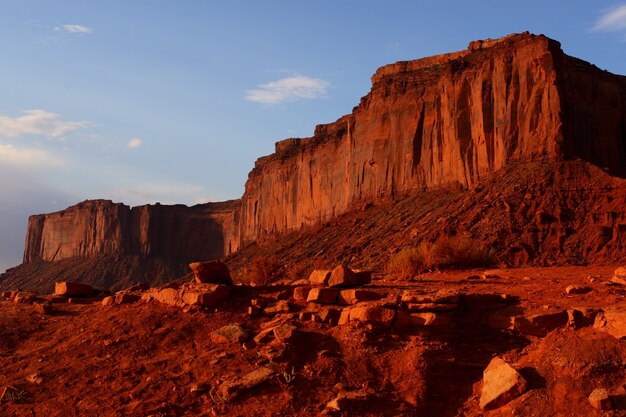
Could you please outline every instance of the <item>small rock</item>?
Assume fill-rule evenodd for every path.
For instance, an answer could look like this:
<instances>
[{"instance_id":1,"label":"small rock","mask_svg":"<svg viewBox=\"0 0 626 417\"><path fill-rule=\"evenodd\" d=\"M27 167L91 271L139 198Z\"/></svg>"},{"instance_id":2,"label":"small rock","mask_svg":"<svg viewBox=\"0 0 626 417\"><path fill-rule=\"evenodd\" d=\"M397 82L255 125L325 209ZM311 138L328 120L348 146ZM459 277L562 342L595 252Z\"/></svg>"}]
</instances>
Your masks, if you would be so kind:
<instances>
[{"instance_id":1,"label":"small rock","mask_svg":"<svg viewBox=\"0 0 626 417\"><path fill-rule=\"evenodd\" d=\"M324 308L317 314L320 322L325 323L332 325L337 325L341 314L339 309L333 308Z\"/></svg>"},{"instance_id":2,"label":"small rock","mask_svg":"<svg viewBox=\"0 0 626 417\"><path fill-rule=\"evenodd\" d=\"M480 402L481 409L488 410L496 409L508 403L523 394L526 390L526 382L521 375L501 358L495 357L491 361L483 373L483 384Z\"/></svg>"},{"instance_id":3,"label":"small rock","mask_svg":"<svg viewBox=\"0 0 626 417\"><path fill-rule=\"evenodd\" d=\"M206 392L208 390L208 386L207 385L202 383L197 383L199 384L192 384L190 387L190 392L193 394Z\"/></svg>"},{"instance_id":4,"label":"small rock","mask_svg":"<svg viewBox=\"0 0 626 417\"><path fill-rule=\"evenodd\" d=\"M111 306L115 304L115 296L108 296L102 299L102 306Z\"/></svg>"},{"instance_id":5,"label":"small rock","mask_svg":"<svg viewBox=\"0 0 626 417\"><path fill-rule=\"evenodd\" d=\"M39 373L36 373L32 374L27 377L26 378L27 381L34 384L40 384L43 382L43 378Z\"/></svg>"},{"instance_id":6,"label":"small rock","mask_svg":"<svg viewBox=\"0 0 626 417\"><path fill-rule=\"evenodd\" d=\"M425 313L416 313L410 314L410 324L413 326L420 326L443 327L450 327L453 323L451 314L445 314L429 312Z\"/></svg>"},{"instance_id":7,"label":"small rock","mask_svg":"<svg viewBox=\"0 0 626 417\"><path fill-rule=\"evenodd\" d=\"M48 303L40 303L36 302L32 304L36 313L43 315L49 315L53 313L53 307Z\"/></svg>"},{"instance_id":8,"label":"small rock","mask_svg":"<svg viewBox=\"0 0 626 417\"><path fill-rule=\"evenodd\" d=\"M268 315L289 313L291 310L291 308L288 301L284 300L281 300L277 302L264 309L264 314L270 314Z\"/></svg>"},{"instance_id":9,"label":"small rock","mask_svg":"<svg viewBox=\"0 0 626 417\"><path fill-rule=\"evenodd\" d=\"M341 412L345 412L356 406L358 402L362 402L366 401L371 397L366 392L360 391L352 391L350 392L342 392L337 395L337 397L332 400L326 405L326 409L332 411Z\"/></svg>"},{"instance_id":10,"label":"small rock","mask_svg":"<svg viewBox=\"0 0 626 417\"><path fill-rule=\"evenodd\" d=\"M570 285L565 290L566 294L571 295L585 294L593 290L592 289L592 288L587 286L579 285Z\"/></svg>"},{"instance_id":11,"label":"small rock","mask_svg":"<svg viewBox=\"0 0 626 417\"><path fill-rule=\"evenodd\" d=\"M288 343L292 343L297 337L299 335L299 331L297 327L291 324L282 324L284 325L277 326L273 328L273 332L274 336L279 342L284 344Z\"/></svg>"},{"instance_id":12,"label":"small rock","mask_svg":"<svg viewBox=\"0 0 626 417\"><path fill-rule=\"evenodd\" d=\"M80 283L72 282L55 282L55 290L54 294L58 296L71 297L91 297L99 293L99 291L89 285Z\"/></svg>"},{"instance_id":13,"label":"small rock","mask_svg":"<svg viewBox=\"0 0 626 417\"><path fill-rule=\"evenodd\" d=\"M228 325L216 330L211 333L211 340L215 343L234 343L232 342L241 343L246 339L248 335L246 331L239 326L235 325Z\"/></svg>"},{"instance_id":14,"label":"small rock","mask_svg":"<svg viewBox=\"0 0 626 417\"><path fill-rule=\"evenodd\" d=\"M494 271L486 271L481 275L481 279L485 280L494 279L500 279L501 277L498 272Z\"/></svg>"},{"instance_id":15,"label":"small rock","mask_svg":"<svg viewBox=\"0 0 626 417\"><path fill-rule=\"evenodd\" d=\"M275 373L271 368L265 367L261 367L247 374L241 378L237 378L225 382L220 385L218 389L223 398L228 402L245 391L268 381L273 377Z\"/></svg>"},{"instance_id":16,"label":"small rock","mask_svg":"<svg viewBox=\"0 0 626 417\"><path fill-rule=\"evenodd\" d=\"M607 390L603 388L597 388L599 389L594 389L588 398L591 406L599 410L611 410L613 407L612 401L609 395Z\"/></svg>"},{"instance_id":17,"label":"small rock","mask_svg":"<svg viewBox=\"0 0 626 417\"><path fill-rule=\"evenodd\" d=\"M307 302L313 302L321 304L331 304L335 303L339 294L339 290L335 288L312 288L307 297Z\"/></svg>"},{"instance_id":18,"label":"small rock","mask_svg":"<svg viewBox=\"0 0 626 417\"><path fill-rule=\"evenodd\" d=\"M328 270L313 270L309 277L309 282L313 284L320 285L327 285L329 279L332 271Z\"/></svg>"},{"instance_id":19,"label":"small rock","mask_svg":"<svg viewBox=\"0 0 626 417\"><path fill-rule=\"evenodd\" d=\"M615 276L611 278L610 282L614 284L622 285L626 285L626 278L618 276Z\"/></svg>"},{"instance_id":20,"label":"small rock","mask_svg":"<svg viewBox=\"0 0 626 417\"><path fill-rule=\"evenodd\" d=\"M256 316L261 314L263 310L260 307L256 306L249 306L248 309L247 314L251 316Z\"/></svg>"},{"instance_id":21,"label":"small rock","mask_svg":"<svg viewBox=\"0 0 626 417\"><path fill-rule=\"evenodd\" d=\"M223 262L218 260L203 262L195 262L188 265L194 274L196 283L208 283L229 285L233 284L231 276L227 265Z\"/></svg>"},{"instance_id":22,"label":"small rock","mask_svg":"<svg viewBox=\"0 0 626 417\"><path fill-rule=\"evenodd\" d=\"M514 329L521 333L540 337L544 337L551 331L558 328L566 326L569 322L569 316L566 310L561 310L563 311L536 314L528 317L515 317L514 322Z\"/></svg>"}]
</instances>

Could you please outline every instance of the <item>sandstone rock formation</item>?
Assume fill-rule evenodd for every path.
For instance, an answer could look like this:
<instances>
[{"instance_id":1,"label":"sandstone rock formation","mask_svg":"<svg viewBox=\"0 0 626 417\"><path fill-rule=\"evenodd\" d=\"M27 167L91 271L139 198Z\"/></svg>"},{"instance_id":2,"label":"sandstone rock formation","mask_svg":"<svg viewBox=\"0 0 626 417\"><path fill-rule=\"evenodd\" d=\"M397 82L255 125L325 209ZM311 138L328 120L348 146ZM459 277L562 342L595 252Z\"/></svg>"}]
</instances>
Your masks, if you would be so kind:
<instances>
[{"instance_id":1,"label":"sandstone rock formation","mask_svg":"<svg viewBox=\"0 0 626 417\"><path fill-rule=\"evenodd\" d=\"M88 200L59 212L48 214L31 216L28 225L24 257L24 263L40 259L46 261L56 261L70 258L91 257L106 255L137 255L147 257L163 257L179 259L213 259L222 257L237 249L237 239L233 234L236 230L233 209L237 202L213 203L189 207L181 205L169 206L157 204L131 208L125 205L105 200Z\"/></svg>"},{"instance_id":2,"label":"sandstone rock formation","mask_svg":"<svg viewBox=\"0 0 626 417\"><path fill-rule=\"evenodd\" d=\"M273 234L298 230L306 226L323 224L367 203L395 200L427 190L447 189L460 190L475 189L495 172L521 162L583 159L618 177L626 177L626 77L614 75L583 61L565 55L557 41L526 33L493 40L471 42L467 50L383 66L372 76L372 89L352 112L332 123L317 126L313 137L277 141L275 153L259 158L249 175L241 200L190 207L154 205L133 208L101 200L84 202L60 212L30 217L23 262L39 260L52 261L108 255L155 257L193 261L217 259L237 251L240 247ZM576 212L579 198L590 199L586 190L599 187L590 180L572 190L565 181L560 188L534 190L527 199L530 206L518 206L524 221L511 220L510 230L494 230L490 240L507 233L518 240L506 256L510 264L523 264L537 256L538 246L555 247L573 234L571 226L555 227L555 223L573 221L586 225L589 216L603 224L591 235L596 241L580 255L586 259L623 257L626 240L626 213L607 211L607 206L624 207L609 196L585 212ZM559 202L548 206L532 206L544 194ZM508 207L509 219L519 214ZM486 218L481 208L476 216ZM494 201L498 195L488 195Z\"/></svg>"}]
</instances>

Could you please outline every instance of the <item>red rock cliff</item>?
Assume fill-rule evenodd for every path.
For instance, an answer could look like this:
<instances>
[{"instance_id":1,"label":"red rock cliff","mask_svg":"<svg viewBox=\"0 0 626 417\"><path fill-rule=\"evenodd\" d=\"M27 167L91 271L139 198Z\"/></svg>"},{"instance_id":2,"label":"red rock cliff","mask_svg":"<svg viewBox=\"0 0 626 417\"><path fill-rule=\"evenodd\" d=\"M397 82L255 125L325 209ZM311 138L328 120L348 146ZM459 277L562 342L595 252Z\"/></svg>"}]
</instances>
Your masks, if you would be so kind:
<instances>
[{"instance_id":1,"label":"red rock cliff","mask_svg":"<svg viewBox=\"0 0 626 417\"><path fill-rule=\"evenodd\" d=\"M131 208L125 205L105 200L94 200L81 203L59 212L42 215L31 216L28 225L24 257L25 262L41 259L47 261L106 255L137 255L147 257L160 257L178 259L211 259L220 258L237 249L237 229L234 225L236 220L235 215L238 202L213 203L189 207L181 205L170 206L157 204Z\"/></svg>"},{"instance_id":2,"label":"red rock cliff","mask_svg":"<svg viewBox=\"0 0 626 417\"><path fill-rule=\"evenodd\" d=\"M383 66L372 76L372 89L352 112L333 123L317 126L313 138L289 139L277 143L275 153L258 159L249 176L242 199L234 202L192 207L176 206L145 206L132 209L108 202L87 202L58 213L30 218L24 261L38 258L52 260L106 253L128 253L146 256L182 257L199 259L220 257L235 251L244 243L262 239L267 235L325 222L365 202L399 197L420 191L446 187L468 190L513 160L552 159L584 159L620 176L626 176L626 79L600 70L590 64L565 55L557 42L542 36L520 34L492 40L470 42L468 50Z\"/></svg>"},{"instance_id":3,"label":"red rock cliff","mask_svg":"<svg viewBox=\"0 0 626 417\"><path fill-rule=\"evenodd\" d=\"M269 233L282 231L325 221L345 212L360 202L409 194L414 191L447 186L469 188L513 159L540 157L560 157L563 138L560 98L554 59L560 52L558 43L542 36L516 35L494 41L472 43L467 51L437 56L409 62L400 62L382 67L372 76L372 90L350 114L331 124L318 126L312 138L279 142L273 155L259 159L249 177L242 201L242 240L255 240Z\"/></svg>"}]
</instances>

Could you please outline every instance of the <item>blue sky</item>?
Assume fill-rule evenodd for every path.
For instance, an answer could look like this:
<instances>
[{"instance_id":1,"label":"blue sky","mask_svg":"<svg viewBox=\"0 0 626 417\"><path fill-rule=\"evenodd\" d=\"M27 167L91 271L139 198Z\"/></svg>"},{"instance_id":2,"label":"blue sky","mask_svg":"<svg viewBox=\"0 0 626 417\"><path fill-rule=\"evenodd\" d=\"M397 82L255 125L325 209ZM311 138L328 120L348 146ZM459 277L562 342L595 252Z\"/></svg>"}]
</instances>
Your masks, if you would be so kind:
<instances>
[{"instance_id":1,"label":"blue sky","mask_svg":"<svg viewBox=\"0 0 626 417\"><path fill-rule=\"evenodd\" d=\"M626 1L427 1L387 1L327 0L310 1L106 0L95 1L1 0L0 9L0 271L20 262L27 217L31 214L54 211L88 198L105 198L133 205L156 202L193 204L239 197L255 158L272 152L274 142L283 138L310 136L316 124L331 122L350 111L370 89L370 77L377 68L388 63L465 49L470 40L498 37L526 30L560 40L566 53L582 58L612 72L626 74Z\"/></svg>"}]
</instances>

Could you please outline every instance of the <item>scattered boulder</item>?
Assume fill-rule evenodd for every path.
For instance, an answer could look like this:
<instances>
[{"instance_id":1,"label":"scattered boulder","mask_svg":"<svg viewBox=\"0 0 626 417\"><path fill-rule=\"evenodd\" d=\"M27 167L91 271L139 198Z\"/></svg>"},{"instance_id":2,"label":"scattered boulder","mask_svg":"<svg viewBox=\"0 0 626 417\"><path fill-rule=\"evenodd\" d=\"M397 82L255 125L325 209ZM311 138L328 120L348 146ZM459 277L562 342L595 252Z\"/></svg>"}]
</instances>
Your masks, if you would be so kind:
<instances>
[{"instance_id":1,"label":"scattered boulder","mask_svg":"<svg viewBox=\"0 0 626 417\"><path fill-rule=\"evenodd\" d=\"M313 302L321 304L332 304L336 302L339 294L339 290L335 288L312 288L307 297L307 302Z\"/></svg>"},{"instance_id":2,"label":"scattered boulder","mask_svg":"<svg viewBox=\"0 0 626 417\"><path fill-rule=\"evenodd\" d=\"M140 300L141 296L136 294L124 293L119 293L115 295L115 303L119 305L126 304L131 304L136 302Z\"/></svg>"},{"instance_id":3,"label":"scattered boulder","mask_svg":"<svg viewBox=\"0 0 626 417\"><path fill-rule=\"evenodd\" d=\"M569 295L576 295L589 293L592 289L593 288L587 286L581 285L571 285L566 288L565 293Z\"/></svg>"},{"instance_id":4,"label":"scattered boulder","mask_svg":"<svg viewBox=\"0 0 626 417\"><path fill-rule=\"evenodd\" d=\"M313 270L309 278L309 282L313 284L320 285L327 285L331 275L332 270Z\"/></svg>"},{"instance_id":5,"label":"scattered boulder","mask_svg":"<svg viewBox=\"0 0 626 417\"><path fill-rule=\"evenodd\" d=\"M423 313L416 313L410 314L410 324L413 326L420 326L443 327L448 327L452 326L453 322L451 314L447 314L428 312Z\"/></svg>"},{"instance_id":6,"label":"scattered boulder","mask_svg":"<svg viewBox=\"0 0 626 417\"><path fill-rule=\"evenodd\" d=\"M599 410L611 410L613 407L612 401L609 395L607 390L603 388L597 388L599 389L594 389L591 393L588 398L591 406Z\"/></svg>"},{"instance_id":7,"label":"scattered boulder","mask_svg":"<svg viewBox=\"0 0 626 417\"><path fill-rule=\"evenodd\" d=\"M267 307L263 310L265 314L273 315L274 314L283 314L291 312L291 307L288 301L284 300L277 301L279 302L274 303L268 307Z\"/></svg>"},{"instance_id":8,"label":"scattered boulder","mask_svg":"<svg viewBox=\"0 0 626 417\"><path fill-rule=\"evenodd\" d=\"M375 292L370 290L360 289L345 289L340 291L337 302L341 305L347 305L356 304L360 302L376 300L382 298Z\"/></svg>"},{"instance_id":9,"label":"scattered boulder","mask_svg":"<svg viewBox=\"0 0 626 417\"><path fill-rule=\"evenodd\" d=\"M211 340L215 343L242 343L248 337L248 333L238 325L228 325L220 328L216 330L211 333Z\"/></svg>"},{"instance_id":10,"label":"scattered boulder","mask_svg":"<svg viewBox=\"0 0 626 417\"><path fill-rule=\"evenodd\" d=\"M232 285L233 283L228 266L223 262L218 260L203 262L195 262L188 265L194 274L196 283L206 283Z\"/></svg>"},{"instance_id":11,"label":"scattered boulder","mask_svg":"<svg viewBox=\"0 0 626 417\"><path fill-rule=\"evenodd\" d=\"M52 314L54 310L51 304L45 302L43 303L36 302L32 304L36 313L43 315L48 315Z\"/></svg>"},{"instance_id":12,"label":"scattered boulder","mask_svg":"<svg viewBox=\"0 0 626 417\"><path fill-rule=\"evenodd\" d=\"M115 305L115 296L108 296L102 299L102 306L110 306Z\"/></svg>"},{"instance_id":13,"label":"scattered boulder","mask_svg":"<svg viewBox=\"0 0 626 417\"><path fill-rule=\"evenodd\" d=\"M596 316L594 323L594 327L605 331L612 336L618 339L622 339L626 338L626 310L618 309L607 309Z\"/></svg>"},{"instance_id":14,"label":"scattered boulder","mask_svg":"<svg viewBox=\"0 0 626 417\"><path fill-rule=\"evenodd\" d=\"M54 294L58 296L71 297L91 297L97 295L99 291L89 285L80 283L72 282L57 282L55 285L55 290Z\"/></svg>"},{"instance_id":15,"label":"scattered boulder","mask_svg":"<svg viewBox=\"0 0 626 417\"><path fill-rule=\"evenodd\" d=\"M181 306L184 304L181 299L179 295L178 290L170 287L162 288L155 292L151 294L151 297L160 302L167 305L176 306Z\"/></svg>"},{"instance_id":16,"label":"scattered boulder","mask_svg":"<svg viewBox=\"0 0 626 417\"><path fill-rule=\"evenodd\" d=\"M414 290L406 290L401 297L401 301L406 304L423 304L427 303L438 304L454 304L458 303L460 296L458 292L446 290L440 290L433 294L427 294Z\"/></svg>"},{"instance_id":17,"label":"scattered boulder","mask_svg":"<svg viewBox=\"0 0 626 417\"><path fill-rule=\"evenodd\" d=\"M330 411L339 412L344 412L349 411L362 402L368 401L371 397L367 392L361 391L345 391L338 394L337 397L330 401L326 406L326 410Z\"/></svg>"},{"instance_id":18,"label":"scattered boulder","mask_svg":"<svg viewBox=\"0 0 626 417\"><path fill-rule=\"evenodd\" d=\"M313 320L332 325L336 325L338 323L341 313L339 309L335 308L324 308L313 316Z\"/></svg>"},{"instance_id":19,"label":"scattered boulder","mask_svg":"<svg viewBox=\"0 0 626 417\"><path fill-rule=\"evenodd\" d=\"M515 317L514 322L514 329L521 333L541 337L545 336L551 331L567 325L569 321L569 316L566 310L562 310L557 312L543 313L536 314L528 317Z\"/></svg>"},{"instance_id":20,"label":"scattered boulder","mask_svg":"<svg viewBox=\"0 0 626 417\"><path fill-rule=\"evenodd\" d=\"M249 373L242 377L226 381L219 386L218 390L224 400L229 401L233 399L245 391L271 380L275 374L274 370L268 367L261 367Z\"/></svg>"},{"instance_id":21,"label":"scattered boulder","mask_svg":"<svg viewBox=\"0 0 626 417\"><path fill-rule=\"evenodd\" d=\"M372 304L367 304L363 305L359 305L351 309L349 313L349 322L357 321L363 323L390 326L394 319L396 312L394 309L388 308L382 305Z\"/></svg>"},{"instance_id":22,"label":"scattered boulder","mask_svg":"<svg viewBox=\"0 0 626 417\"><path fill-rule=\"evenodd\" d=\"M202 285L190 287L182 287L179 291L183 302L188 305L193 305L207 307L212 306L222 301L228 297L230 293L230 287L224 285L212 284L202 284Z\"/></svg>"},{"instance_id":23,"label":"scattered boulder","mask_svg":"<svg viewBox=\"0 0 626 417\"><path fill-rule=\"evenodd\" d=\"M309 287L301 286L294 288L293 292L293 296L294 300L299 301L306 301L307 298L309 293L310 289Z\"/></svg>"},{"instance_id":24,"label":"scattered boulder","mask_svg":"<svg viewBox=\"0 0 626 417\"><path fill-rule=\"evenodd\" d=\"M336 267L332 272L327 285L330 287L351 287L359 285L358 276L349 268L345 265L341 264Z\"/></svg>"},{"instance_id":25,"label":"scattered boulder","mask_svg":"<svg viewBox=\"0 0 626 417\"><path fill-rule=\"evenodd\" d=\"M285 324L274 327L272 331L276 340L283 344L292 343L296 339L299 334L299 331L297 327L291 324Z\"/></svg>"},{"instance_id":26,"label":"scattered boulder","mask_svg":"<svg viewBox=\"0 0 626 417\"><path fill-rule=\"evenodd\" d=\"M526 390L527 383L522 376L513 368L502 359L498 357L494 357L491 361L483 373L483 386L479 404L481 409L488 410L496 409L508 403L523 394Z\"/></svg>"},{"instance_id":27,"label":"scattered boulder","mask_svg":"<svg viewBox=\"0 0 626 417\"><path fill-rule=\"evenodd\" d=\"M411 303L407 305L407 309L411 312L444 312L456 310L458 306L457 304L445 304L431 303L427 303L415 304Z\"/></svg>"}]
</instances>

